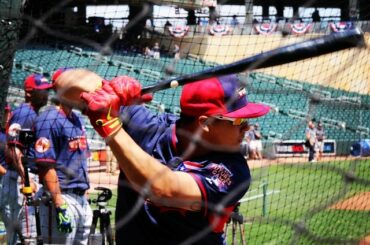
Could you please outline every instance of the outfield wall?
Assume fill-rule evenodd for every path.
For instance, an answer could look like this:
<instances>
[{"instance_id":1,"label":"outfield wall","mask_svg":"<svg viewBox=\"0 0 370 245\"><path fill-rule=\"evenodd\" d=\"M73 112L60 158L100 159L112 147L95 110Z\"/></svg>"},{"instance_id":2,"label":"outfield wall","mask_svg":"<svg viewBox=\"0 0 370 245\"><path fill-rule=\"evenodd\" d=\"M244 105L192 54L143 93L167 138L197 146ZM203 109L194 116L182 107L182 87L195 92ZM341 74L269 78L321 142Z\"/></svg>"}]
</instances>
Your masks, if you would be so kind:
<instances>
[{"instance_id":1,"label":"outfield wall","mask_svg":"<svg viewBox=\"0 0 370 245\"><path fill-rule=\"evenodd\" d=\"M370 61L369 48L364 49L354 49L342 51L314 58L304 61L295 62L290 64L259 70L262 72L276 76L283 77L292 80L304 81L309 83L318 84L348 91L366 94L370 94ZM233 35L220 37L216 37L208 35L200 36L188 36L182 39L177 40L169 39L160 41L166 46L172 47L176 43L180 43L182 55L191 54L207 62L215 62L221 64L225 64L266 51L279 47L319 36L319 34L308 34L300 37L290 35L283 38L280 34L266 36L258 35ZM370 37L369 33L365 33L365 39L368 46L370 43Z\"/></svg>"}]
</instances>

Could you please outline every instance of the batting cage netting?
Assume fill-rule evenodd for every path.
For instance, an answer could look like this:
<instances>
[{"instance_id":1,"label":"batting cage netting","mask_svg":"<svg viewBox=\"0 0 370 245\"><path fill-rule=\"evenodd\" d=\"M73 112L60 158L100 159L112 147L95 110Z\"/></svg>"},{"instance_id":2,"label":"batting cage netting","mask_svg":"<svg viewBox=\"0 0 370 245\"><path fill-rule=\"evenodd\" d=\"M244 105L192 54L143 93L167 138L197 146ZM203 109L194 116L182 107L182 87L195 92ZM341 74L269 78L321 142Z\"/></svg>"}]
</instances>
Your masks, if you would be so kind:
<instances>
[{"instance_id":1,"label":"batting cage netting","mask_svg":"<svg viewBox=\"0 0 370 245\"><path fill-rule=\"evenodd\" d=\"M1 0L0 41L0 100L2 124L2 165L7 171L1 172L0 221L0 243L30 242L53 243L56 228L68 235L65 244L73 244L78 235L73 233L80 226L87 226L89 244L115 244L118 230L145 213L161 228L161 222L172 222L168 213L176 212L188 218L191 211L164 204L154 213L148 186L134 189L139 194L132 207L123 214L117 202L118 187L127 188L138 183L122 176L127 172L121 170L128 160L113 154L109 145L95 130L86 116L75 108L68 120L74 124L60 123L60 114L46 113L59 102L57 92L50 90L46 105L40 105L41 97L37 97L25 87L25 79L32 74L31 91L41 88L45 78L51 82L55 71L61 68L75 69L82 68L93 72L108 82L122 74L137 79L144 88L168 81L167 87L155 91L151 101L142 105L156 115L169 114L179 117L182 112L180 101L184 75L195 75L206 70L213 71L249 57L255 57L252 63L238 70L229 69L218 75L236 74L246 91L247 101L259 103L270 107L270 112L262 117L249 119L249 128L245 132L239 149L250 169L251 181L248 191L236 201L222 227L228 244L370 244L370 98L369 3L359 0L317 1L262 1L257 0L233 1L130 1L23 1ZM295 59L283 57L271 66L259 66L271 57L260 58L268 51L313 39L350 33L356 33L348 47L338 48L341 44L332 43L328 54L316 55L317 49L307 49L304 53L312 53L312 57L304 59L298 53ZM209 186L214 186L223 192L231 183L229 172L223 172L205 180L205 193L214 195ZM196 244L217 225L210 223L183 238L179 244ZM159 160L168 150L149 149L164 138L148 138L143 149ZM210 195L207 210L225 214L227 206L225 202L213 203ZM195 176L198 172L197 165L188 165L180 161L175 165L160 161L174 171L180 164ZM150 122L143 118L142 125L132 126L129 121L125 127L140 129ZM199 135L186 135L196 145L200 142ZM77 217L72 225L72 232L68 232L68 221L73 215ZM180 231L165 230L162 232L172 238ZM138 241L151 232L136 231ZM22 178L14 161L25 168ZM26 101L35 112L24 113ZM46 197L41 192L52 192L50 185L58 192ZM77 128L74 117L82 118L82 126ZM29 158L15 158L17 150ZM23 187L33 183L37 186L33 191ZM219 131L219 138L228 137L225 132ZM208 197L202 191L202 202ZM146 134L134 139L139 142ZM34 137L28 137L28 128ZM63 193L70 193L70 200ZM122 194L121 199L130 198ZM24 194L18 193L23 188Z\"/></svg>"}]
</instances>

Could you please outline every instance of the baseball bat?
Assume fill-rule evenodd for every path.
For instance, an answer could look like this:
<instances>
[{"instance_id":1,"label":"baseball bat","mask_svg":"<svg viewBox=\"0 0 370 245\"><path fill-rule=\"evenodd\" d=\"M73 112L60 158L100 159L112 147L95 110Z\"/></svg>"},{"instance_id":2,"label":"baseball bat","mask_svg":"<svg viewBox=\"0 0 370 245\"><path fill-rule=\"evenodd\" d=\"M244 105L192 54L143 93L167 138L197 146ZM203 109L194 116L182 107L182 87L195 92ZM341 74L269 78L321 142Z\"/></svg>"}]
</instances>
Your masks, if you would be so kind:
<instances>
[{"instance_id":1,"label":"baseball bat","mask_svg":"<svg viewBox=\"0 0 370 245\"><path fill-rule=\"evenodd\" d=\"M199 72L168 79L142 89L142 94L151 93L161 90L184 85L196 81L212 77L242 72L262 68L266 68L274 66L281 65L322 55L354 47L365 47L364 36L358 28L344 32L340 32L312 39L278 48L247 58L228 64L222 65Z\"/></svg>"}]
</instances>

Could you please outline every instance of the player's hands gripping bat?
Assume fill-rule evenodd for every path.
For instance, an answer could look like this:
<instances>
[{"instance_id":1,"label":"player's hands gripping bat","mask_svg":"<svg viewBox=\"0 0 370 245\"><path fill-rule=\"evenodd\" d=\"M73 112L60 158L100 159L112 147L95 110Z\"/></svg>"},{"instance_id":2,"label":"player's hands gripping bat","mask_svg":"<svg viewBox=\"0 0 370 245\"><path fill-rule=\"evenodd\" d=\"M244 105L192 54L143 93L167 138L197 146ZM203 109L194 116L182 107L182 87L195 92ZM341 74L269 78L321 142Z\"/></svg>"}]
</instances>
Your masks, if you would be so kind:
<instances>
[{"instance_id":1,"label":"player's hands gripping bat","mask_svg":"<svg viewBox=\"0 0 370 245\"><path fill-rule=\"evenodd\" d=\"M52 79L53 81L54 88L57 94L58 99L63 103L78 109L82 110L86 107L84 101L80 99L80 94L83 92L91 92L95 91L103 86L103 81L104 79L97 74L91 71L85 69L81 69L59 68L54 74Z\"/></svg>"},{"instance_id":2,"label":"player's hands gripping bat","mask_svg":"<svg viewBox=\"0 0 370 245\"><path fill-rule=\"evenodd\" d=\"M104 138L114 134L120 129L122 124L118 118L120 106L123 105L139 104L145 102L151 99L150 95L141 96L141 84L136 80L127 76L120 76L109 82L105 82L102 88L97 90L94 92L82 92L80 98L86 103L87 107L85 113L89 118L92 125L97 132Z\"/></svg>"}]
</instances>

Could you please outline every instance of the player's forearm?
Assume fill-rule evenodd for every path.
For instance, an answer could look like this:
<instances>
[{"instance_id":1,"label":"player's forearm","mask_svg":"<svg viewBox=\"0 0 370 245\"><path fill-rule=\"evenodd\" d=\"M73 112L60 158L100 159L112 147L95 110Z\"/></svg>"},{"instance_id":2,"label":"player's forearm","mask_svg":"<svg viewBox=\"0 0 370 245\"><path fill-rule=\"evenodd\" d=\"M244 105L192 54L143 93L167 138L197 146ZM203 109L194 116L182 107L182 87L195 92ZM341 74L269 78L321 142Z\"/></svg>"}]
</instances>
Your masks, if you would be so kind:
<instances>
[{"instance_id":1,"label":"player's forearm","mask_svg":"<svg viewBox=\"0 0 370 245\"><path fill-rule=\"evenodd\" d=\"M58 177L54 168L47 168L49 169L44 169L40 170L40 179L42 179L44 184L44 186L50 193L52 197L52 200L56 207L57 207L61 206L64 202L64 201L61 195L61 191L59 183Z\"/></svg>"},{"instance_id":2,"label":"player's forearm","mask_svg":"<svg viewBox=\"0 0 370 245\"><path fill-rule=\"evenodd\" d=\"M142 188L146 186L150 187L150 191L155 195L171 195L171 178L173 178L174 173L167 167L141 149L125 131L122 129L116 134L107 140L107 142L111 148L112 151L116 157L120 167L125 173L128 179L139 192Z\"/></svg>"},{"instance_id":3,"label":"player's forearm","mask_svg":"<svg viewBox=\"0 0 370 245\"><path fill-rule=\"evenodd\" d=\"M1 176L5 175L7 171L5 167L4 169L4 167L0 165L0 176Z\"/></svg>"},{"instance_id":4,"label":"player's forearm","mask_svg":"<svg viewBox=\"0 0 370 245\"><path fill-rule=\"evenodd\" d=\"M311 139L309 138L311 138L309 133L307 134L306 135L306 139L309 140Z\"/></svg>"},{"instance_id":5,"label":"player's forearm","mask_svg":"<svg viewBox=\"0 0 370 245\"><path fill-rule=\"evenodd\" d=\"M6 152L7 152L8 163L15 169L20 176L22 180L23 182L25 178L24 167L22 161L22 157L23 155L21 151L18 147L12 146L8 148Z\"/></svg>"}]
</instances>

